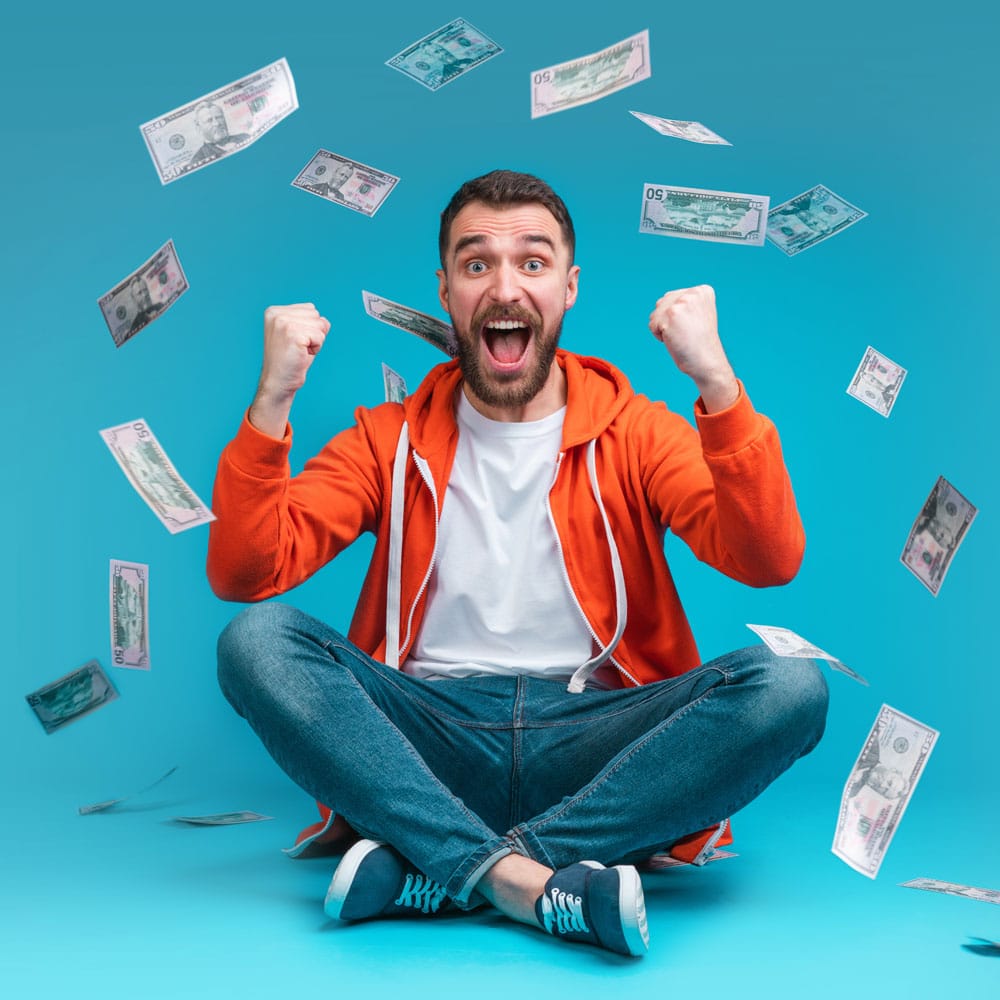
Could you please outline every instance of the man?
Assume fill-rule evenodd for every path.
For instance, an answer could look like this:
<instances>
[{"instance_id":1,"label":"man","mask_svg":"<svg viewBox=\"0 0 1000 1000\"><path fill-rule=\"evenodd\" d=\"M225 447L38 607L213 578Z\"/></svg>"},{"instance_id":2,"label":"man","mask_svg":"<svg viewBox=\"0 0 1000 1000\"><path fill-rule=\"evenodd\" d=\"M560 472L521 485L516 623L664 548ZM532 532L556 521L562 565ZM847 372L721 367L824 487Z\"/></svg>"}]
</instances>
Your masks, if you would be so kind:
<instances>
[{"instance_id":1,"label":"man","mask_svg":"<svg viewBox=\"0 0 1000 1000\"><path fill-rule=\"evenodd\" d=\"M573 226L565 205L547 184L529 175L496 171L462 185L441 216L439 296L455 327L459 358L434 368L405 403L357 409L355 426L339 434L293 478L288 470L289 412L331 325L311 304L271 307L266 313L263 369L254 402L218 465L208 559L210 584L226 600L260 601L296 586L364 532L375 533L375 550L347 638L293 608L268 603L244 610L219 638L221 687L289 776L321 802L326 822L302 837L293 854L333 836L346 822L361 838L339 863L326 897L326 913L345 920L470 908L487 901L508 916L559 937L637 956L647 947L646 915L635 862L661 850L700 864L728 839L728 818L820 739L825 718L827 687L815 665L754 647L702 665L662 552L667 527L722 572L756 586L785 583L800 565L803 536L774 426L754 410L725 357L716 329L713 291L705 286L665 294L651 315L650 328L699 390L696 432L687 421L632 391L623 375L606 362L557 349L563 318L578 296Z\"/></svg>"},{"instance_id":2,"label":"man","mask_svg":"<svg viewBox=\"0 0 1000 1000\"><path fill-rule=\"evenodd\" d=\"M153 303L146 280L137 274L129 283L129 293L136 311L130 327L128 336L132 336L151 322L163 308L163 302Z\"/></svg>"},{"instance_id":3,"label":"man","mask_svg":"<svg viewBox=\"0 0 1000 1000\"><path fill-rule=\"evenodd\" d=\"M345 196L342 192L342 186L354 175L354 168L347 162L334 162L329 180L311 185L312 190L323 197L339 201L345 201ZM328 168L324 164L316 168L315 175L318 176Z\"/></svg>"},{"instance_id":4,"label":"man","mask_svg":"<svg viewBox=\"0 0 1000 1000\"><path fill-rule=\"evenodd\" d=\"M206 101L199 104L194 110L194 122L203 139L203 143L188 162L189 167L213 160L224 155L232 150L225 147L243 143L249 140L249 134L244 133L230 134L222 109L215 103Z\"/></svg>"}]
</instances>

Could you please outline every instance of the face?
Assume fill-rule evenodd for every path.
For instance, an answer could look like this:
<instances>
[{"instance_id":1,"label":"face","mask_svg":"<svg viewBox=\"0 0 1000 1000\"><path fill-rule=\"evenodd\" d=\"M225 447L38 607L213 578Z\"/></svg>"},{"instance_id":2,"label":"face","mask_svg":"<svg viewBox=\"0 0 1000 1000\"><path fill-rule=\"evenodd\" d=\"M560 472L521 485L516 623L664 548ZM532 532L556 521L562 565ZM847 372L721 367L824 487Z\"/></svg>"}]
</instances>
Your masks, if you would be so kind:
<instances>
[{"instance_id":1,"label":"face","mask_svg":"<svg viewBox=\"0 0 1000 1000\"><path fill-rule=\"evenodd\" d=\"M444 269L438 271L440 300L455 326L459 349L458 358L465 381L465 390L474 406L491 418L513 420L538 419L564 404L564 376L554 361L564 314L576 301L579 268L572 264L558 222L547 208L535 203L496 208L475 202L465 205L452 222Z\"/></svg>"},{"instance_id":2,"label":"face","mask_svg":"<svg viewBox=\"0 0 1000 1000\"><path fill-rule=\"evenodd\" d=\"M130 286L130 292L134 302L139 310L144 310L151 305L151 299L148 287L145 281L141 279L136 279Z\"/></svg>"},{"instance_id":3,"label":"face","mask_svg":"<svg viewBox=\"0 0 1000 1000\"><path fill-rule=\"evenodd\" d=\"M197 113L195 121L205 141L210 142L217 142L228 137L228 130L222 110L215 105L208 105Z\"/></svg>"},{"instance_id":4,"label":"face","mask_svg":"<svg viewBox=\"0 0 1000 1000\"><path fill-rule=\"evenodd\" d=\"M866 780L868 785L884 797L894 799L903 794L906 784L905 777L897 770L880 764L873 767Z\"/></svg>"},{"instance_id":5,"label":"face","mask_svg":"<svg viewBox=\"0 0 1000 1000\"><path fill-rule=\"evenodd\" d=\"M353 169L350 165L343 163L339 163L333 167L329 182L331 186L339 189L353 174Z\"/></svg>"}]
</instances>

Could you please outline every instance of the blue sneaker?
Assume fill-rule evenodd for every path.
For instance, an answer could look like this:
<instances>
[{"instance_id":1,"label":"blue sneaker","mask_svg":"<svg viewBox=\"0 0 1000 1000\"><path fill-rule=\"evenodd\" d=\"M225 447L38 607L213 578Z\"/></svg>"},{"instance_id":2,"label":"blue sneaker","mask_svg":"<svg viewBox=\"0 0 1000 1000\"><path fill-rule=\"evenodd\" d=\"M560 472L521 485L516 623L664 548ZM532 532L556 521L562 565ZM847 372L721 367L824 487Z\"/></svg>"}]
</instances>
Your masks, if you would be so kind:
<instances>
[{"instance_id":1,"label":"blue sneaker","mask_svg":"<svg viewBox=\"0 0 1000 1000\"><path fill-rule=\"evenodd\" d=\"M594 944L623 955L640 956L648 949L648 932L642 887L637 870L633 866L621 865L609 868L592 861L583 861L556 871L548 880L535 906L536 917L544 929L555 937Z\"/></svg>"},{"instance_id":2,"label":"blue sneaker","mask_svg":"<svg viewBox=\"0 0 1000 1000\"><path fill-rule=\"evenodd\" d=\"M436 913L450 907L451 903L442 885L414 869L412 865L390 846L373 840L360 840L345 853L334 874L325 898L324 911L332 918L348 921L354 921L380 917L407 916Z\"/></svg>"}]
</instances>

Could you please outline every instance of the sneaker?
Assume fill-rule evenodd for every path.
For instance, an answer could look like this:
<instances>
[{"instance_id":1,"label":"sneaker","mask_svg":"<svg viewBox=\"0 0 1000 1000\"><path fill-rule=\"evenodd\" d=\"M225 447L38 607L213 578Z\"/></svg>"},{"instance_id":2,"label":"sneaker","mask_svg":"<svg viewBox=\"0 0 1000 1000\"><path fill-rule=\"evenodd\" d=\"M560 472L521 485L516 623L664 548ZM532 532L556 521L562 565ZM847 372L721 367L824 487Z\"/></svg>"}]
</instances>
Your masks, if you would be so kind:
<instances>
[{"instance_id":1,"label":"sneaker","mask_svg":"<svg viewBox=\"0 0 1000 1000\"><path fill-rule=\"evenodd\" d=\"M417 870L390 846L377 841L363 839L350 848L344 855L334 874L325 898L324 911L332 918L349 921L373 918L436 913L451 906L443 886Z\"/></svg>"},{"instance_id":2,"label":"sneaker","mask_svg":"<svg viewBox=\"0 0 1000 1000\"><path fill-rule=\"evenodd\" d=\"M595 861L583 861L557 871L547 880L543 895L537 900L535 908L536 916L543 928L555 937L594 944L623 955L640 956L648 949L648 933L643 891L637 870L633 866L623 865L607 868Z\"/></svg>"}]
</instances>

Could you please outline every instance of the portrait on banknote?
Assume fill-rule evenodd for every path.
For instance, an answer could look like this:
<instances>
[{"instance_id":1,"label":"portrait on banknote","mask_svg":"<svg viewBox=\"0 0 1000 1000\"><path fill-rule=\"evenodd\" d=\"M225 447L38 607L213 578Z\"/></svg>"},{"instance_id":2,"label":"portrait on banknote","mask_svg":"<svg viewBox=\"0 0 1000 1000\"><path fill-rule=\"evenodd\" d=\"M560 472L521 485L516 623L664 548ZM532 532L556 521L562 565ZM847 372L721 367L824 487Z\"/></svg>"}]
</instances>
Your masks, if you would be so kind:
<instances>
[{"instance_id":1,"label":"portrait on banknote","mask_svg":"<svg viewBox=\"0 0 1000 1000\"><path fill-rule=\"evenodd\" d=\"M399 181L396 176L320 148L292 182L293 186L370 217L374 215Z\"/></svg>"},{"instance_id":2,"label":"portrait on banknote","mask_svg":"<svg viewBox=\"0 0 1000 1000\"><path fill-rule=\"evenodd\" d=\"M431 90L436 90L503 51L499 45L462 18L458 18L424 37L392 57L386 64L410 77Z\"/></svg>"}]
</instances>

